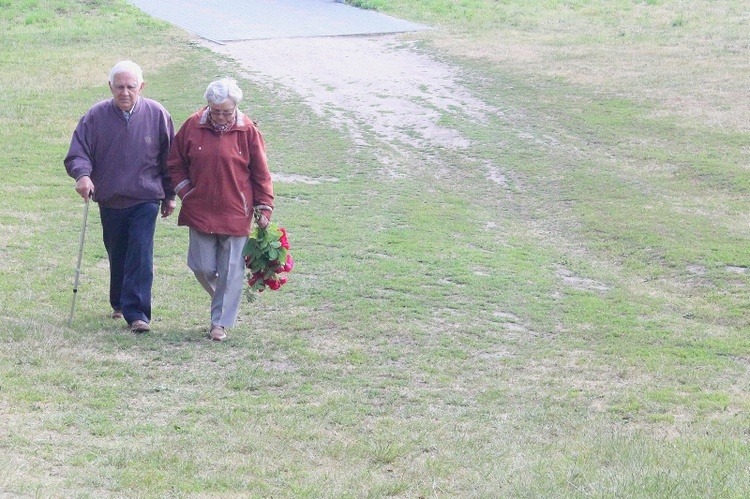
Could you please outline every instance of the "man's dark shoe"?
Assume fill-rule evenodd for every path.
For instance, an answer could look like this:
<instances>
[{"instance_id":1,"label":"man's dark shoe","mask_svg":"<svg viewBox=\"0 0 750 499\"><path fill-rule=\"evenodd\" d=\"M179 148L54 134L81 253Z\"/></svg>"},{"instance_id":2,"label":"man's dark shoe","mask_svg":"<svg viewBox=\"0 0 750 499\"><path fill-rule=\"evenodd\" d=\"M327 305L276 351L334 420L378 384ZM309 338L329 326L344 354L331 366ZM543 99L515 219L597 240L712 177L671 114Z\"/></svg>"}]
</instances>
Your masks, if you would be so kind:
<instances>
[{"instance_id":1,"label":"man's dark shoe","mask_svg":"<svg viewBox=\"0 0 750 499\"><path fill-rule=\"evenodd\" d=\"M150 325L146 322L142 320L136 320L131 323L131 331L135 333L141 333L150 331Z\"/></svg>"}]
</instances>

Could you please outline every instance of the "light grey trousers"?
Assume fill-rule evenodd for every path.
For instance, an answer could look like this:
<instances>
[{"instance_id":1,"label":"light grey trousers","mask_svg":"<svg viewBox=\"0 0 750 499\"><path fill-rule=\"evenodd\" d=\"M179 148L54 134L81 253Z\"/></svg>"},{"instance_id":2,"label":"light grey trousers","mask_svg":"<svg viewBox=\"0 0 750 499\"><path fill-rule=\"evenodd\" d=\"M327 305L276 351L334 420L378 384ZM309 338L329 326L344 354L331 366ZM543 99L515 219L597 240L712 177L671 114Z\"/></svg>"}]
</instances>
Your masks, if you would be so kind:
<instances>
[{"instance_id":1,"label":"light grey trousers","mask_svg":"<svg viewBox=\"0 0 750 499\"><path fill-rule=\"evenodd\" d=\"M237 317L245 283L245 265L242 253L248 238L247 236L232 236L202 233L190 227L188 255L188 266L194 273L197 279L211 297L211 324L230 328L234 325Z\"/></svg>"}]
</instances>

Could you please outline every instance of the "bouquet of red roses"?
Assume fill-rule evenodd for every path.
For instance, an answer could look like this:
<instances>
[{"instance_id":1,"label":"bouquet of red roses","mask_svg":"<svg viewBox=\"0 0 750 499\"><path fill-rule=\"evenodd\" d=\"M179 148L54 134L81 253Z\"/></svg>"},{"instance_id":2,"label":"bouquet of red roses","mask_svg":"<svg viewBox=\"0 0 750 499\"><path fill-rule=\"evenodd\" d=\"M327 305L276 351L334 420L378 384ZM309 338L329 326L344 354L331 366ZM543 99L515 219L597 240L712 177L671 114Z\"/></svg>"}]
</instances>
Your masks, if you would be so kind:
<instances>
[{"instance_id":1,"label":"bouquet of red roses","mask_svg":"<svg viewBox=\"0 0 750 499\"><path fill-rule=\"evenodd\" d=\"M281 275L291 271L294 266L286 231L283 227L278 227L272 222L265 228L261 228L255 225L244 248L243 255L245 259L245 265L248 270L247 281L249 286L245 293L248 301L253 302L257 297L257 293L262 292L266 289L277 290L287 282L287 276Z\"/></svg>"}]
</instances>

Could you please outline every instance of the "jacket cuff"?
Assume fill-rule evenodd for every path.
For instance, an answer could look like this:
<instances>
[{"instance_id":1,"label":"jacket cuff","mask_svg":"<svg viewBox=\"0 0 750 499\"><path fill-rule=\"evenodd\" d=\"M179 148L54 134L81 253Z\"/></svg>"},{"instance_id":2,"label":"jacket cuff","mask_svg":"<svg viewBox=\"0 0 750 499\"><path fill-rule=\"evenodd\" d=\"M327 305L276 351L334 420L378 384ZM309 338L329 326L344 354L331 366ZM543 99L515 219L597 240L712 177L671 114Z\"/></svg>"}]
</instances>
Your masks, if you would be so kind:
<instances>
[{"instance_id":1,"label":"jacket cuff","mask_svg":"<svg viewBox=\"0 0 750 499\"><path fill-rule=\"evenodd\" d=\"M176 195L181 199L191 190L192 186L190 181L186 179L176 185L175 188Z\"/></svg>"},{"instance_id":2,"label":"jacket cuff","mask_svg":"<svg viewBox=\"0 0 750 499\"><path fill-rule=\"evenodd\" d=\"M268 220L270 220L272 216L273 208L272 206L260 204L261 205L255 205L254 208L261 211L261 212L265 212L262 214L265 215Z\"/></svg>"}]
</instances>

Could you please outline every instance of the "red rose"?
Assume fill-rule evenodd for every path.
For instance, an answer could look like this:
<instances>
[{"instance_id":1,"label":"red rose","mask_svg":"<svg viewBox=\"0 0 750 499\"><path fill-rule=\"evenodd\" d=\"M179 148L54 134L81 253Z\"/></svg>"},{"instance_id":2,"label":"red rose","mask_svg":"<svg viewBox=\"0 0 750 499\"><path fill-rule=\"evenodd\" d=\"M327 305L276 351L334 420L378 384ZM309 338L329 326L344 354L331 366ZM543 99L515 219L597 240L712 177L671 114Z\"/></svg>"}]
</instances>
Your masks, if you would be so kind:
<instances>
[{"instance_id":1,"label":"red rose","mask_svg":"<svg viewBox=\"0 0 750 499\"><path fill-rule=\"evenodd\" d=\"M276 280L271 278L272 279L266 279L264 282L265 285L272 290L277 290L279 289L281 284Z\"/></svg>"},{"instance_id":2,"label":"red rose","mask_svg":"<svg viewBox=\"0 0 750 499\"><path fill-rule=\"evenodd\" d=\"M287 254L286 262L285 263L279 270L279 272L289 272L293 269L294 265L291 254Z\"/></svg>"},{"instance_id":3,"label":"red rose","mask_svg":"<svg viewBox=\"0 0 750 499\"><path fill-rule=\"evenodd\" d=\"M279 243L280 241L282 247L288 250L290 249L290 247L285 229L282 227L283 228L279 228L279 230L282 234L279 240Z\"/></svg>"}]
</instances>

